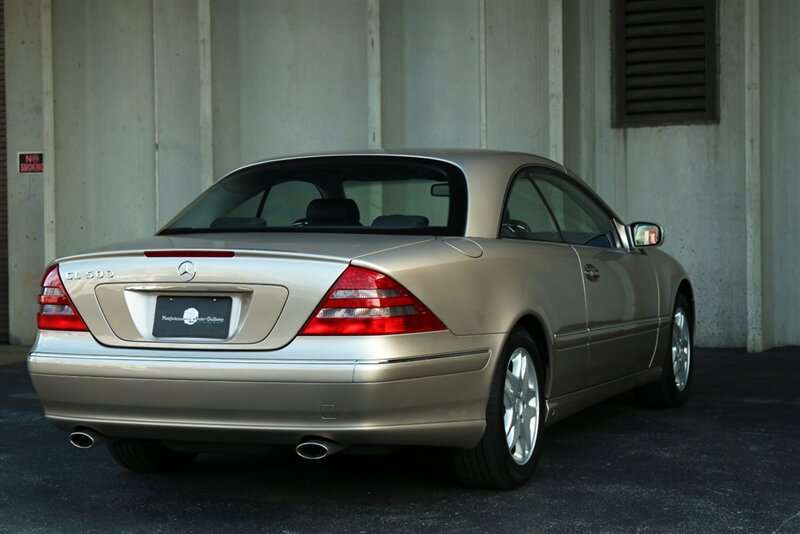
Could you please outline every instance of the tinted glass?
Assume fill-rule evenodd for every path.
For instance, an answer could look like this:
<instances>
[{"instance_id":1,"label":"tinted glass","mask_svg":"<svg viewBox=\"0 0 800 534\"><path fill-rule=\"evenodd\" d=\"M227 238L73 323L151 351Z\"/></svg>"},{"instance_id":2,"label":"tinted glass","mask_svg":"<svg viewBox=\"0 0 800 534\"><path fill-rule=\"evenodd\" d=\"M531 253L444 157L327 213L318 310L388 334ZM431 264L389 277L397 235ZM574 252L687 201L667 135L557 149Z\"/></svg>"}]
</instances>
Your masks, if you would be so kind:
<instances>
[{"instance_id":1,"label":"tinted glass","mask_svg":"<svg viewBox=\"0 0 800 534\"><path fill-rule=\"evenodd\" d=\"M573 244L611 248L615 248L617 244L614 226L608 214L585 193L571 183L567 179L545 171L537 171L533 173L536 184L554 215L565 241Z\"/></svg>"},{"instance_id":2,"label":"tinted glass","mask_svg":"<svg viewBox=\"0 0 800 534\"><path fill-rule=\"evenodd\" d=\"M534 186L526 171L515 178L509 191L500 232L501 237L557 242L561 241L561 236L541 196Z\"/></svg>"},{"instance_id":3,"label":"tinted glass","mask_svg":"<svg viewBox=\"0 0 800 534\"><path fill-rule=\"evenodd\" d=\"M466 219L466 184L462 172L452 164L424 159L380 156L310 158L270 163L242 170L218 182L191 204L162 230L163 234L214 232L264 231L419 234L442 235L463 235ZM446 183L449 196L434 196L432 186Z\"/></svg>"}]
</instances>

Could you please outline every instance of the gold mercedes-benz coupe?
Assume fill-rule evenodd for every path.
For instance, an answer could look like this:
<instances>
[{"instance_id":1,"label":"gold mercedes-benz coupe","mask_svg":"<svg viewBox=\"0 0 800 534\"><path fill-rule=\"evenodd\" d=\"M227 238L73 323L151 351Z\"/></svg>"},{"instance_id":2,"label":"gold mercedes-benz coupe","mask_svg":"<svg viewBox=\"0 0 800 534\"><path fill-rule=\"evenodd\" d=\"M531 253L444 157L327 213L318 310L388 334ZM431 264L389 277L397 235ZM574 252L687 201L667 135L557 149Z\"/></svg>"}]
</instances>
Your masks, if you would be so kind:
<instances>
[{"instance_id":1,"label":"gold mercedes-benz coupe","mask_svg":"<svg viewBox=\"0 0 800 534\"><path fill-rule=\"evenodd\" d=\"M153 471L186 466L198 452L234 445L291 444L303 458L319 459L352 446L420 445L452 448L456 472L466 485L506 489L525 483L537 465L543 429L594 403L634 388L644 404L674 408L686 400L692 380L693 292L685 270L658 248L664 237L659 225L644 222L625 224L585 183L559 164L530 154L472 150L440 150L321 155L278 159L250 164L220 179L153 237L54 260L43 277L37 339L29 357L29 371L49 421L70 433L71 444L84 449L105 442L116 462L132 470Z\"/></svg>"}]
</instances>

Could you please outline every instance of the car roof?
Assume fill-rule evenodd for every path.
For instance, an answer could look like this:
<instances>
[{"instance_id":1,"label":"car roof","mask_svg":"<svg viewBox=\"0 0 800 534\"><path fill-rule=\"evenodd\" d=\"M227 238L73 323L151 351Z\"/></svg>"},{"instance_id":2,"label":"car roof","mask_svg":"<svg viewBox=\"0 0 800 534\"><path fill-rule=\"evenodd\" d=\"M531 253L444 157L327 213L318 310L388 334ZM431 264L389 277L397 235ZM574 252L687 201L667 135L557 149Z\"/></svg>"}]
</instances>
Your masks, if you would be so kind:
<instances>
[{"instance_id":1,"label":"car roof","mask_svg":"<svg viewBox=\"0 0 800 534\"><path fill-rule=\"evenodd\" d=\"M268 163L298 159L344 156L381 156L426 158L450 163L460 168L466 177L468 196L466 236L497 238L502 212L502 208L510 178L520 167L533 165L550 168L567 175L590 194L610 215L618 219L616 215L599 196L577 177L562 165L549 159L529 153L486 149L442 148L402 149L389 148L322 152L284 156L255 161L232 172ZM486 199L496 199L491 202Z\"/></svg>"}]
</instances>

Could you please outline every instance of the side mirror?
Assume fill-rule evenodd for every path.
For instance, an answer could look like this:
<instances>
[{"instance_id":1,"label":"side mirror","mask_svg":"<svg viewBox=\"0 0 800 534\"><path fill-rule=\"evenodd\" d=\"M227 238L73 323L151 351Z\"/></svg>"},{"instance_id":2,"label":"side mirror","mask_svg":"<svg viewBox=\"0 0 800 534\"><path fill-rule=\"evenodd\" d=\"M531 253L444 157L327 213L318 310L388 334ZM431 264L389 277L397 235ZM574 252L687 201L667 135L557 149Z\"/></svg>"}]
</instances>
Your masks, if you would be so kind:
<instances>
[{"instance_id":1,"label":"side mirror","mask_svg":"<svg viewBox=\"0 0 800 534\"><path fill-rule=\"evenodd\" d=\"M630 233L632 238L633 246L637 248L652 247L659 247L663 242L664 234L662 228L658 225L654 223L644 222L638 222L629 225Z\"/></svg>"}]
</instances>

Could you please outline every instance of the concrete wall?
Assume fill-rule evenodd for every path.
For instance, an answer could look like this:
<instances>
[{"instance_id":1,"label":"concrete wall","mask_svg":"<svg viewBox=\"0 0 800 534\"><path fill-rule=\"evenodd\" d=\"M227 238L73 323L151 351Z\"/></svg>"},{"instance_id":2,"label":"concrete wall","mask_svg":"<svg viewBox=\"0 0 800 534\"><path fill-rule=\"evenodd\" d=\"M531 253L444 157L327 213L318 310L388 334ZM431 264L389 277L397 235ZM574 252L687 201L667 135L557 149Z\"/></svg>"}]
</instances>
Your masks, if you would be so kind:
<instances>
[{"instance_id":1,"label":"concrete wall","mask_svg":"<svg viewBox=\"0 0 800 534\"><path fill-rule=\"evenodd\" d=\"M220 175L243 163L274 155L363 147L367 143L366 1L238 2L219 0L212 3L212 64L214 69L214 94L215 126L214 130L216 170Z\"/></svg>"},{"instance_id":2,"label":"concrete wall","mask_svg":"<svg viewBox=\"0 0 800 534\"><path fill-rule=\"evenodd\" d=\"M764 244L763 252L765 341L767 346L782 345L800 345L800 247L797 240L800 234L800 118L800 34L797 30L800 19L800 2L772 1L764 2L761 12L761 106L763 111L761 121L761 148L763 184Z\"/></svg>"},{"instance_id":3,"label":"concrete wall","mask_svg":"<svg viewBox=\"0 0 800 534\"><path fill-rule=\"evenodd\" d=\"M153 13L150 4L139 2L120 2L89 1L85 2L54 2L53 7L53 57L56 188L56 255L64 255L111 242L135 238L152 232L155 226L154 153Z\"/></svg>"},{"instance_id":4,"label":"concrete wall","mask_svg":"<svg viewBox=\"0 0 800 534\"><path fill-rule=\"evenodd\" d=\"M697 309L697 343L704 346L739 347L746 344L745 249L744 96L743 3L734 1L719 2L721 117L719 124L629 128L611 129L610 6L609 1L589 0L569 0L566 9L565 43L581 43L565 51L568 62L565 72L567 123L567 165L593 185L626 220L651 220L664 225L666 235L665 250L681 260L694 284Z\"/></svg>"},{"instance_id":5,"label":"concrete wall","mask_svg":"<svg viewBox=\"0 0 800 534\"><path fill-rule=\"evenodd\" d=\"M40 13L38 4L31 2L4 2L6 50L6 103L8 171L9 271L9 290L10 340L12 344L29 342L35 336L38 305L36 299L45 261L43 243L44 225L42 176L37 174L17 175L16 152L40 150L43 145L42 122L42 70L41 66Z\"/></svg>"},{"instance_id":6,"label":"concrete wall","mask_svg":"<svg viewBox=\"0 0 800 534\"><path fill-rule=\"evenodd\" d=\"M486 43L487 147L492 148L522 151L548 155L550 142L549 133L550 120L548 32L548 4L544 1L499 0L486 2Z\"/></svg>"},{"instance_id":7,"label":"concrete wall","mask_svg":"<svg viewBox=\"0 0 800 534\"><path fill-rule=\"evenodd\" d=\"M41 2L5 1L9 154L48 146L47 113L52 110L54 153L46 155L56 185L39 175L17 175L9 157L11 332L14 341L32 341L39 278L50 253L66 254L115 241L151 234L216 177L248 161L281 154L368 146L375 127L384 147L456 146L524 150L560 158L592 184L626 219L652 219L665 225L667 250L682 260L695 283L698 308L697 344L709 346L744 346L749 326L746 287L752 286L745 254L746 217L753 202L745 178L745 3L741 0L719 2L721 109L720 124L611 129L610 40L610 0L356 0L252 1L242 0L100 1L53 2L52 34L42 33L49 0ZM800 300L796 247L781 246L800 231L798 165L798 38L793 31L800 16L798 2L761 1L761 67L764 315L767 345L800 343L796 320ZM54 197L55 236L47 231L45 205ZM53 74L53 99L45 93L47 73ZM376 37L380 52L377 62L370 61ZM382 203L380 192L370 191L370 202ZM374 26L370 17L379 6L381 15ZM52 36L52 63L46 52Z\"/></svg>"},{"instance_id":8,"label":"concrete wall","mask_svg":"<svg viewBox=\"0 0 800 534\"><path fill-rule=\"evenodd\" d=\"M549 142L548 39L548 19L547 2L543 0L494 0L484 3L478 1L446 0L423 2L385 0L381 3L383 143L390 147L481 147L481 128L485 129L485 147L547 154Z\"/></svg>"},{"instance_id":9,"label":"concrete wall","mask_svg":"<svg viewBox=\"0 0 800 534\"><path fill-rule=\"evenodd\" d=\"M142 101L141 111L151 115L155 165L157 173L153 192L156 201L154 226L159 227L167 222L208 184L213 170L203 168L203 143L208 142L202 136L201 67L199 4L194 0L172 0L153 2L153 37L145 33L141 38L150 42L141 44L143 51L150 54L153 65L152 74L143 76L143 83L148 80L154 85L149 95L158 94L153 102Z\"/></svg>"},{"instance_id":10,"label":"concrete wall","mask_svg":"<svg viewBox=\"0 0 800 534\"><path fill-rule=\"evenodd\" d=\"M381 16L381 30L387 38L382 44L383 114L383 141L386 146L399 147L417 146L422 147L439 146L474 147L480 144L480 108L478 104L480 85L479 72L478 3L443 0L438 2L383 2Z\"/></svg>"}]
</instances>

